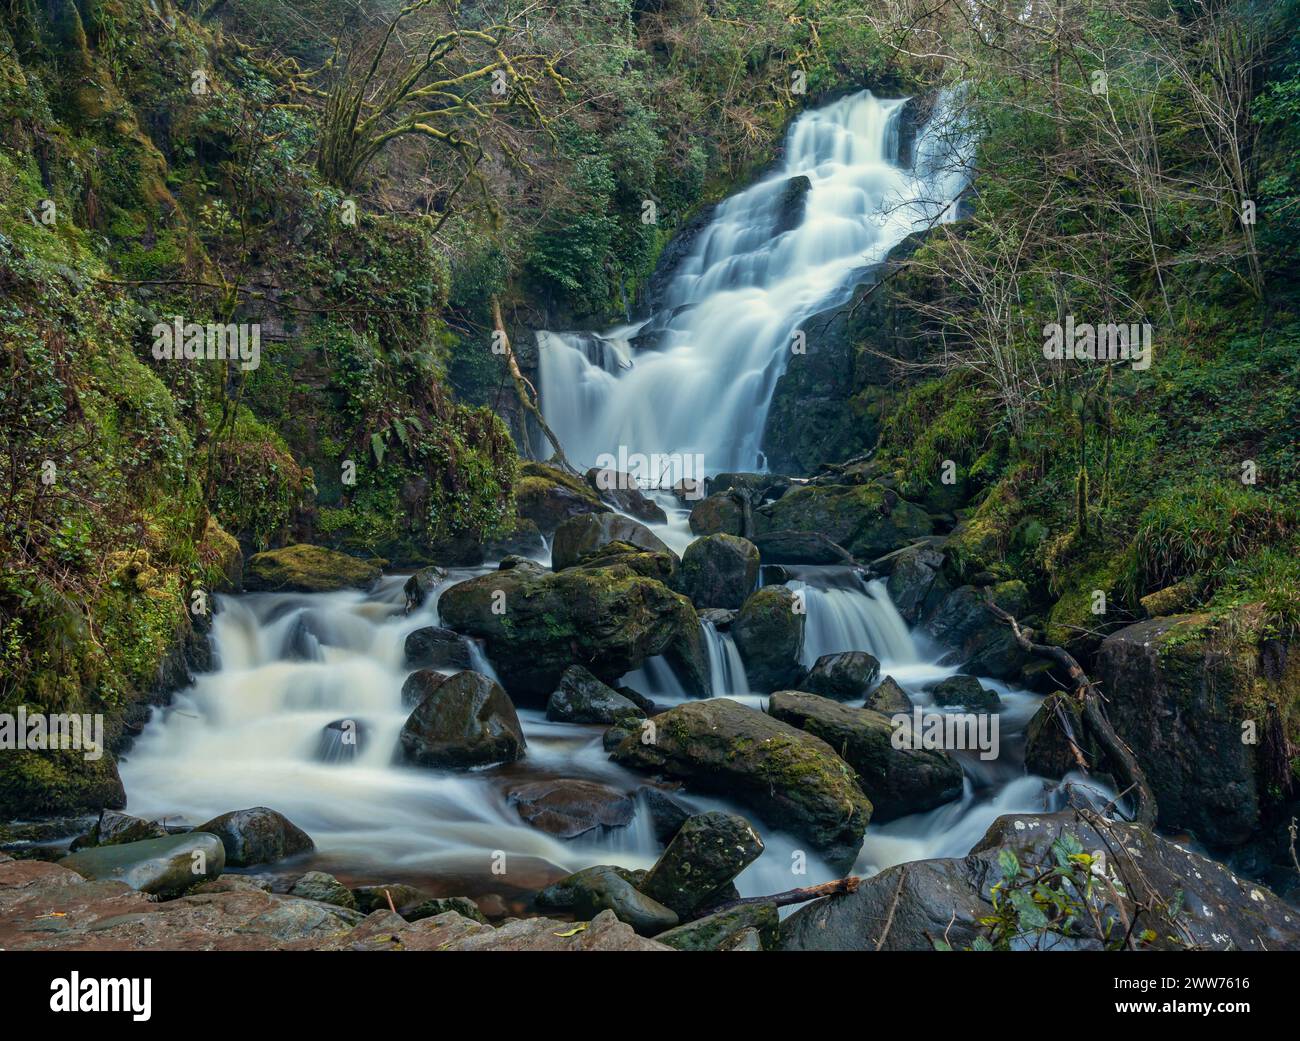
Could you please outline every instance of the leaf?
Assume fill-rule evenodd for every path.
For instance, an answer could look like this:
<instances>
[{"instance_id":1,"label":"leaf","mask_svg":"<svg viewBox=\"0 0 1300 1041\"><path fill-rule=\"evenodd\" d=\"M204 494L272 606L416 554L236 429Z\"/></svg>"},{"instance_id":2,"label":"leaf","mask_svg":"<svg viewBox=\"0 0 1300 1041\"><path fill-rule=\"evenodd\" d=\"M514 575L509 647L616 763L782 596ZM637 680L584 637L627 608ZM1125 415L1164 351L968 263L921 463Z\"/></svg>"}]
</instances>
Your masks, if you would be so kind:
<instances>
[{"instance_id":1,"label":"leaf","mask_svg":"<svg viewBox=\"0 0 1300 1041\"><path fill-rule=\"evenodd\" d=\"M371 437L371 447L375 457L377 464L382 465L386 448L383 438L381 433L374 433Z\"/></svg>"},{"instance_id":2,"label":"leaf","mask_svg":"<svg viewBox=\"0 0 1300 1041\"><path fill-rule=\"evenodd\" d=\"M394 419L392 423L392 428L396 433L399 441L404 448L408 446L408 437L405 425L398 419Z\"/></svg>"},{"instance_id":3,"label":"leaf","mask_svg":"<svg viewBox=\"0 0 1300 1041\"><path fill-rule=\"evenodd\" d=\"M567 931L552 934L561 938L565 938L573 936L587 929L590 923L578 923L571 929Z\"/></svg>"},{"instance_id":4,"label":"leaf","mask_svg":"<svg viewBox=\"0 0 1300 1041\"><path fill-rule=\"evenodd\" d=\"M1013 851L1005 848L999 852L998 861L1004 879L1013 879L1020 873L1020 865L1018 859Z\"/></svg>"}]
</instances>

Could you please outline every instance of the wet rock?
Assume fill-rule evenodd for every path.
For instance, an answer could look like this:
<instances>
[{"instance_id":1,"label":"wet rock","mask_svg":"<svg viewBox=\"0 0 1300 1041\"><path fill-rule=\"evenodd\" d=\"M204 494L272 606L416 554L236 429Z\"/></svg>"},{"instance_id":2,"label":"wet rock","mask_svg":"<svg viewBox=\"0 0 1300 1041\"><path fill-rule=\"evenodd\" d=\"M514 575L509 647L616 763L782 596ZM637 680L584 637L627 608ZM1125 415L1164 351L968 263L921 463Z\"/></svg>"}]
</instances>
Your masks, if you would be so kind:
<instances>
[{"instance_id":1,"label":"wet rock","mask_svg":"<svg viewBox=\"0 0 1300 1041\"><path fill-rule=\"evenodd\" d=\"M364 914L369 914L378 910L390 910L389 899L397 913L404 916L408 910L432 899L431 895L416 887L400 883L388 883L355 887L351 891L356 909Z\"/></svg>"},{"instance_id":2,"label":"wet rock","mask_svg":"<svg viewBox=\"0 0 1300 1041\"><path fill-rule=\"evenodd\" d=\"M1074 740L1087 755L1093 744L1086 736L1080 709L1073 698L1063 693L1056 693L1045 698L1026 728L1025 766L1029 772L1058 779L1079 767L1062 722L1069 727ZM1098 762L1096 758L1089 758L1089 762Z\"/></svg>"},{"instance_id":3,"label":"wet rock","mask_svg":"<svg viewBox=\"0 0 1300 1041\"><path fill-rule=\"evenodd\" d=\"M779 692L771 695L768 711L775 718L821 738L854 769L859 785L874 807L873 819L884 821L931 809L960 797L963 786L963 773L958 763L945 752L921 749L894 748L892 740L894 727L888 717L868 709L852 708L819 696L795 692Z\"/></svg>"},{"instance_id":4,"label":"wet rock","mask_svg":"<svg viewBox=\"0 0 1300 1041\"><path fill-rule=\"evenodd\" d=\"M246 562L243 576L245 588L250 591L327 592L353 588L368 590L375 585L381 574L380 566L372 562L361 560L344 553L308 544L299 544L255 554Z\"/></svg>"},{"instance_id":5,"label":"wet rock","mask_svg":"<svg viewBox=\"0 0 1300 1041\"><path fill-rule=\"evenodd\" d=\"M944 679L933 686L929 691L936 705L942 707L964 707L973 711L998 711L1001 707L1001 699L995 691L983 687L976 677L959 674Z\"/></svg>"},{"instance_id":6,"label":"wet rock","mask_svg":"<svg viewBox=\"0 0 1300 1041\"><path fill-rule=\"evenodd\" d=\"M520 517L533 522L542 534L549 536L568 518L582 514L611 512L609 508L583 480L558 468L535 462L521 463L515 489L517 511Z\"/></svg>"},{"instance_id":7,"label":"wet rock","mask_svg":"<svg viewBox=\"0 0 1300 1041\"><path fill-rule=\"evenodd\" d=\"M1300 947L1300 915L1264 887L1235 877L1225 866L1197 855L1132 823L1091 824L1068 811L1050 815L1012 814L998 818L967 857L910 862L890 868L864 881L855 893L820 899L795 912L780 925L780 948L786 950L933 950L935 940L946 937L953 948L968 949L986 930L979 921L992 915L991 887L1003 878L998 859L1003 850L1014 852L1021 865L1054 863L1051 844L1069 834L1085 852L1105 851L1104 871L1125 890L1124 909L1129 921L1136 911L1133 900L1145 904L1140 920L1151 933L1150 947L1175 950L1188 946L1206 949L1276 950ZM1127 931L1111 906L1097 908L1103 922L1114 922L1108 938L1098 936L1090 914L1077 916L1074 936L1049 935L1038 944L1041 948L1100 950ZM1109 894L1109 887L1097 886L1097 892Z\"/></svg>"},{"instance_id":8,"label":"wet rock","mask_svg":"<svg viewBox=\"0 0 1300 1041\"><path fill-rule=\"evenodd\" d=\"M516 517L513 527L509 531L485 541L482 546L484 560L499 560L509 555L540 556L546 552L546 543L536 523L526 518Z\"/></svg>"},{"instance_id":9,"label":"wet rock","mask_svg":"<svg viewBox=\"0 0 1300 1041\"><path fill-rule=\"evenodd\" d=\"M95 826L90 833L72 844L73 849L122 844L163 837L169 833L160 822L146 820L105 808L101 813Z\"/></svg>"},{"instance_id":10,"label":"wet rock","mask_svg":"<svg viewBox=\"0 0 1300 1041\"><path fill-rule=\"evenodd\" d=\"M695 611L688 599L620 564L601 568L572 568L554 573L542 573L520 566L473 578L444 590L440 600L440 613L447 626L485 641L487 653L511 693L539 700L549 696L570 664L582 664L602 681L610 682L639 667L652 655L665 654L688 691L707 694L709 685L707 660Z\"/></svg>"},{"instance_id":11,"label":"wet rock","mask_svg":"<svg viewBox=\"0 0 1300 1041\"><path fill-rule=\"evenodd\" d=\"M449 629L435 626L429 626L415 630L406 637L404 647L407 668L436 668L469 669L471 665L470 643L462 636Z\"/></svg>"},{"instance_id":12,"label":"wet rock","mask_svg":"<svg viewBox=\"0 0 1300 1041\"><path fill-rule=\"evenodd\" d=\"M573 838L599 828L625 827L634 817L634 802L629 796L606 785L584 780L556 779L525 784L511 789L507 797L526 822L540 830L561 838Z\"/></svg>"},{"instance_id":13,"label":"wet rock","mask_svg":"<svg viewBox=\"0 0 1300 1041\"><path fill-rule=\"evenodd\" d=\"M516 761L525 755L526 741L513 704L501 686L480 673L464 671L454 675L438 686L421 701L404 724L399 736L400 747L406 761L426 766L460 769Z\"/></svg>"},{"instance_id":14,"label":"wet rock","mask_svg":"<svg viewBox=\"0 0 1300 1041\"><path fill-rule=\"evenodd\" d=\"M413 707L417 705L447 680L450 676L435 669L430 668L418 670L410 675L404 682L401 692L401 699L404 707Z\"/></svg>"},{"instance_id":15,"label":"wet rock","mask_svg":"<svg viewBox=\"0 0 1300 1041\"><path fill-rule=\"evenodd\" d=\"M700 621L712 623L719 632L728 631L736 616L738 611L718 608L706 608L698 610Z\"/></svg>"},{"instance_id":16,"label":"wet rock","mask_svg":"<svg viewBox=\"0 0 1300 1041\"><path fill-rule=\"evenodd\" d=\"M1107 711L1118 735L1132 747L1155 794L1162 829L1190 832L1210 846L1224 848L1243 844L1281 807L1280 802L1293 783L1284 750L1300 741L1300 729L1292 714L1300 687L1300 654L1280 652L1258 636L1264 626L1260 607L1247 607L1218 620L1207 614L1180 615L1139 622L1110 635L1100 645L1093 676L1107 696ZM1255 744L1243 740L1247 723L1253 724Z\"/></svg>"},{"instance_id":17,"label":"wet rock","mask_svg":"<svg viewBox=\"0 0 1300 1041\"><path fill-rule=\"evenodd\" d=\"M622 514L609 513L574 516L565 521L556 529L552 545L552 567L556 571L576 566L613 543L623 543L640 551L673 555L664 542L644 525Z\"/></svg>"},{"instance_id":18,"label":"wet rock","mask_svg":"<svg viewBox=\"0 0 1300 1041\"><path fill-rule=\"evenodd\" d=\"M349 889L331 875L318 871L311 871L300 877L290 890L290 895L355 910L356 906L355 898Z\"/></svg>"},{"instance_id":19,"label":"wet rock","mask_svg":"<svg viewBox=\"0 0 1300 1041\"><path fill-rule=\"evenodd\" d=\"M547 720L580 724L612 724L623 720L644 718L646 714L637 704L600 681L582 666L574 665L566 669L557 688L547 701L546 715Z\"/></svg>"},{"instance_id":20,"label":"wet rock","mask_svg":"<svg viewBox=\"0 0 1300 1041\"><path fill-rule=\"evenodd\" d=\"M811 180L805 175L798 175L788 179L781 188L775 211L776 215L772 233L774 237L799 226L803 221L808 195L811 189Z\"/></svg>"},{"instance_id":21,"label":"wet rock","mask_svg":"<svg viewBox=\"0 0 1300 1041\"><path fill-rule=\"evenodd\" d=\"M403 587L405 597L406 611L409 612L423 606L435 592L437 588L446 578L447 573L445 569L435 566L430 566L413 573L407 580Z\"/></svg>"},{"instance_id":22,"label":"wet rock","mask_svg":"<svg viewBox=\"0 0 1300 1041\"><path fill-rule=\"evenodd\" d=\"M910 698L900 685L891 677L887 676L874 691L867 696L865 707L889 716L901 713L909 715L914 707Z\"/></svg>"},{"instance_id":23,"label":"wet rock","mask_svg":"<svg viewBox=\"0 0 1300 1041\"><path fill-rule=\"evenodd\" d=\"M653 499L645 495L633 476L610 469L590 468L585 475L586 483L605 501L619 511L649 523L667 523L667 514Z\"/></svg>"},{"instance_id":24,"label":"wet rock","mask_svg":"<svg viewBox=\"0 0 1300 1041\"><path fill-rule=\"evenodd\" d=\"M807 675L799 682L799 689L841 702L862 701L879 673L880 662L869 653L858 651L849 651L820 656Z\"/></svg>"},{"instance_id":25,"label":"wet rock","mask_svg":"<svg viewBox=\"0 0 1300 1041\"><path fill-rule=\"evenodd\" d=\"M601 865L579 871L549 886L538 894L536 901L538 907L568 910L580 918L590 918L607 909L642 936L652 936L677 925L679 921L676 913L635 888L617 867Z\"/></svg>"},{"instance_id":26,"label":"wet rock","mask_svg":"<svg viewBox=\"0 0 1300 1041\"><path fill-rule=\"evenodd\" d=\"M401 912L402 917L410 923L432 918L451 912L478 923L487 924L487 918L475 902L467 897L452 897L427 899Z\"/></svg>"},{"instance_id":27,"label":"wet rock","mask_svg":"<svg viewBox=\"0 0 1300 1041\"><path fill-rule=\"evenodd\" d=\"M718 533L697 539L685 550L677 577L676 588L687 596L699 607L738 609L754 590L758 580L760 559L758 549L748 540L732 535Z\"/></svg>"},{"instance_id":28,"label":"wet rock","mask_svg":"<svg viewBox=\"0 0 1300 1041\"><path fill-rule=\"evenodd\" d=\"M853 865L872 806L858 787L853 771L823 740L728 698L684 703L654 717L650 733L631 735L615 748L613 758L626 766L654 770L704 789L720 792L751 807L767 825L800 835L839 869Z\"/></svg>"},{"instance_id":29,"label":"wet rock","mask_svg":"<svg viewBox=\"0 0 1300 1041\"><path fill-rule=\"evenodd\" d=\"M895 558L887 583L888 594L904 620L914 626L920 624L952 590L943 573L944 553L927 542L904 548Z\"/></svg>"},{"instance_id":30,"label":"wet rock","mask_svg":"<svg viewBox=\"0 0 1300 1041\"><path fill-rule=\"evenodd\" d=\"M762 506L754 512L755 532L760 535L773 532L810 531L822 533L857 559L870 560L897 549L931 532L933 522L923 509L898 497L894 492L873 483L856 486L806 486L793 489L775 502Z\"/></svg>"},{"instance_id":31,"label":"wet rock","mask_svg":"<svg viewBox=\"0 0 1300 1041\"><path fill-rule=\"evenodd\" d=\"M225 864L231 867L244 867L271 862L315 849L315 845L309 836L280 813L266 807L253 807L223 814L197 827L195 831L216 835L221 841L225 851Z\"/></svg>"},{"instance_id":32,"label":"wet rock","mask_svg":"<svg viewBox=\"0 0 1300 1041\"><path fill-rule=\"evenodd\" d=\"M188 833L87 849L68 855L59 865L91 880L122 882L136 890L162 898L175 897L197 884L218 877L227 863L221 841L211 834Z\"/></svg>"},{"instance_id":33,"label":"wet rock","mask_svg":"<svg viewBox=\"0 0 1300 1041\"><path fill-rule=\"evenodd\" d=\"M363 916L355 910L311 900L271 897L272 902L269 908L239 927L238 931L256 934L284 943L313 939L322 940L357 925L363 920Z\"/></svg>"},{"instance_id":34,"label":"wet rock","mask_svg":"<svg viewBox=\"0 0 1300 1041\"><path fill-rule=\"evenodd\" d=\"M757 506L766 501L777 499L792 486L789 478L778 474L750 472L722 472L707 481L709 493L738 492L749 500L752 505Z\"/></svg>"},{"instance_id":35,"label":"wet rock","mask_svg":"<svg viewBox=\"0 0 1300 1041\"><path fill-rule=\"evenodd\" d=\"M737 536L746 535L745 506L736 495L728 492L711 495L697 502L692 508L689 518L690 529L695 535L700 536L722 533Z\"/></svg>"},{"instance_id":36,"label":"wet rock","mask_svg":"<svg viewBox=\"0 0 1300 1041\"><path fill-rule=\"evenodd\" d=\"M770 690L796 685L804 670L801 660L806 613L800 609L794 593L786 586L766 586L747 598L733 623L731 631L745 668L751 688L758 690Z\"/></svg>"},{"instance_id":37,"label":"wet rock","mask_svg":"<svg viewBox=\"0 0 1300 1041\"><path fill-rule=\"evenodd\" d=\"M661 856L639 885L641 891L659 901L685 919L710 902L762 853L764 846L762 840L749 822L740 816L711 811L690 817L681 826Z\"/></svg>"},{"instance_id":38,"label":"wet rock","mask_svg":"<svg viewBox=\"0 0 1300 1041\"><path fill-rule=\"evenodd\" d=\"M355 759L360 752L362 741L369 736L367 727L355 719L339 719L331 722L323 728L317 748L315 758L319 761L329 763L349 762Z\"/></svg>"},{"instance_id":39,"label":"wet rock","mask_svg":"<svg viewBox=\"0 0 1300 1041\"><path fill-rule=\"evenodd\" d=\"M719 911L659 934L655 940L677 950L696 951L713 951L727 949L762 949L775 947L779 928L778 908L773 902L741 906Z\"/></svg>"},{"instance_id":40,"label":"wet rock","mask_svg":"<svg viewBox=\"0 0 1300 1041\"><path fill-rule=\"evenodd\" d=\"M650 814L653 831L658 842L666 845L670 842L687 819L692 816L693 812L666 792L651 785L644 785L638 789L637 795L644 801L646 811Z\"/></svg>"},{"instance_id":41,"label":"wet rock","mask_svg":"<svg viewBox=\"0 0 1300 1041\"><path fill-rule=\"evenodd\" d=\"M854 563L852 554L820 532L777 530L753 535L753 542L759 551L764 565L833 565Z\"/></svg>"},{"instance_id":42,"label":"wet rock","mask_svg":"<svg viewBox=\"0 0 1300 1041\"><path fill-rule=\"evenodd\" d=\"M928 623L929 630L937 640L953 647L954 651L945 660L963 666L966 671L1001 679L1016 679L1027 659L1026 653L1019 648L1008 627L990 613L986 605L986 590L968 584L955 590L944 599ZM1021 581L1005 581L990 587L988 591L995 603L1003 610L1022 619L1029 606L1028 590Z\"/></svg>"}]
</instances>

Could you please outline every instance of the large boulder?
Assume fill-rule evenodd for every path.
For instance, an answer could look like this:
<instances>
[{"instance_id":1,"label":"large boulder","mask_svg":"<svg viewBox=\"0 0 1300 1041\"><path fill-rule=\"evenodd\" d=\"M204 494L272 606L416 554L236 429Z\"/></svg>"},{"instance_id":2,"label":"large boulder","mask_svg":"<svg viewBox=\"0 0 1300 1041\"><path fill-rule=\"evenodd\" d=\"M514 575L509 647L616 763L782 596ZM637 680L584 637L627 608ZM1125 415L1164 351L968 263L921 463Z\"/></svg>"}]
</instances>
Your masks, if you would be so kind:
<instances>
[{"instance_id":1,"label":"large boulder","mask_svg":"<svg viewBox=\"0 0 1300 1041\"><path fill-rule=\"evenodd\" d=\"M857 559L870 560L895 550L931 532L932 522L925 510L901 499L893 492L875 483L853 486L831 485L804 486L788 492L781 498L754 511L754 529L757 534L785 531L813 531L822 533Z\"/></svg>"},{"instance_id":2,"label":"large boulder","mask_svg":"<svg viewBox=\"0 0 1300 1041\"><path fill-rule=\"evenodd\" d=\"M889 717L869 709L853 708L819 696L798 692L777 692L770 697L768 711L775 718L821 738L855 770L860 787L873 804L875 820L882 821L932 809L961 796L964 776L960 766L947 752L893 747L894 728Z\"/></svg>"},{"instance_id":3,"label":"large boulder","mask_svg":"<svg viewBox=\"0 0 1300 1041\"><path fill-rule=\"evenodd\" d=\"M899 714L910 714L913 709L913 704L908 694L891 676L887 676L881 682L866 698L864 706L888 716Z\"/></svg>"},{"instance_id":4,"label":"large boulder","mask_svg":"<svg viewBox=\"0 0 1300 1041\"><path fill-rule=\"evenodd\" d=\"M515 487L516 508L519 516L534 523L542 535L551 535L563 521L573 516L591 513L608 513L610 509L584 480L555 467L535 462L521 463Z\"/></svg>"},{"instance_id":5,"label":"large boulder","mask_svg":"<svg viewBox=\"0 0 1300 1041\"><path fill-rule=\"evenodd\" d=\"M699 501L692 507L688 522L692 533L699 536L721 533L742 536L746 535L746 523L747 505L740 495L728 492L711 495Z\"/></svg>"},{"instance_id":6,"label":"large boulder","mask_svg":"<svg viewBox=\"0 0 1300 1041\"><path fill-rule=\"evenodd\" d=\"M612 911L618 919L628 924L640 935L653 936L677 925L679 921L677 914L635 888L620 868L600 865L579 871L556 882L541 891L534 900L539 907L567 910L580 918L591 918L605 910Z\"/></svg>"},{"instance_id":7,"label":"large boulder","mask_svg":"<svg viewBox=\"0 0 1300 1041\"><path fill-rule=\"evenodd\" d=\"M887 583L888 594L902 617L911 625L917 625L927 618L950 591L951 587L943 573L944 555L942 551L929 543L923 542L905 548L895 556Z\"/></svg>"},{"instance_id":8,"label":"large boulder","mask_svg":"<svg viewBox=\"0 0 1300 1041\"><path fill-rule=\"evenodd\" d=\"M555 779L528 783L512 788L508 794L508 801L516 806L522 818L532 826L560 838L569 839L600 828L624 827L632 821L635 811L634 802L628 795L606 785L584 780Z\"/></svg>"},{"instance_id":9,"label":"large boulder","mask_svg":"<svg viewBox=\"0 0 1300 1041\"><path fill-rule=\"evenodd\" d=\"M374 563L319 546L299 544L255 554L245 564L243 577L245 588L250 591L276 591L314 593L354 588L370 590L381 576L381 568Z\"/></svg>"},{"instance_id":10,"label":"large boulder","mask_svg":"<svg viewBox=\"0 0 1300 1041\"><path fill-rule=\"evenodd\" d=\"M574 665L565 670L555 691L551 694L546 707L547 720L580 724L611 724L621 721L644 718L646 713L636 703L602 682L581 665Z\"/></svg>"},{"instance_id":11,"label":"large boulder","mask_svg":"<svg viewBox=\"0 0 1300 1041\"><path fill-rule=\"evenodd\" d=\"M824 655L818 658L808 673L799 683L799 689L841 702L862 701L879 674L880 662L871 654L860 651L849 651Z\"/></svg>"},{"instance_id":12,"label":"large boulder","mask_svg":"<svg viewBox=\"0 0 1300 1041\"><path fill-rule=\"evenodd\" d=\"M633 476L611 469L590 468L585 475L586 482L605 501L621 512L650 523L666 523L667 515L661 506L645 494Z\"/></svg>"},{"instance_id":13,"label":"large boulder","mask_svg":"<svg viewBox=\"0 0 1300 1041\"><path fill-rule=\"evenodd\" d=\"M542 701L554 690L568 665L582 664L604 682L614 682L653 655L665 654L688 690L707 694L709 685L707 661L697 614L687 598L621 564L600 568L572 568L552 574L507 560L511 567L456 584L443 592L439 604L442 620L456 630L484 640L487 653L506 686L516 696Z\"/></svg>"},{"instance_id":14,"label":"large boulder","mask_svg":"<svg viewBox=\"0 0 1300 1041\"><path fill-rule=\"evenodd\" d=\"M1070 933L1025 934L1010 946L1046 949L1105 949L1132 938L1137 946L1161 949L1272 950L1300 948L1300 915L1268 890L1234 875L1229 869L1131 823L1112 823L1070 811L1047 815L1015 814L999 817L967 857L911 862L894 866L864 881L854 893L820 899L798 910L781 924L780 947L785 950L933 950L942 939L955 949L967 949L989 934L983 920L995 917L990 889L1003 881L1005 854L1013 854L1025 872L1057 864L1052 844L1060 840L1097 858L1091 869L1113 885L1095 884L1093 908L1108 933L1099 936L1092 914L1082 911L1073 917ZM1077 902L1077 891L1069 885L1066 895ZM1128 923L1137 915L1137 927L1130 932Z\"/></svg>"},{"instance_id":15,"label":"large boulder","mask_svg":"<svg viewBox=\"0 0 1300 1041\"><path fill-rule=\"evenodd\" d=\"M744 665L750 686L758 690L771 690L795 685L803 673L802 657L806 612L802 609L802 601L786 586L774 585L762 588L746 599L731 627L731 632Z\"/></svg>"},{"instance_id":16,"label":"large boulder","mask_svg":"<svg viewBox=\"0 0 1300 1041\"><path fill-rule=\"evenodd\" d=\"M689 597L699 608L739 609L757 585L760 563L759 551L751 542L738 536L718 533L695 540L684 552L675 587Z\"/></svg>"},{"instance_id":17,"label":"large boulder","mask_svg":"<svg viewBox=\"0 0 1300 1041\"><path fill-rule=\"evenodd\" d=\"M581 564L584 560L613 543L623 543L644 552L672 554L666 544L643 524L620 513L581 515L569 518L556 529L552 545L552 567L558 571Z\"/></svg>"},{"instance_id":18,"label":"large boulder","mask_svg":"<svg viewBox=\"0 0 1300 1041\"><path fill-rule=\"evenodd\" d=\"M401 691L401 700L404 707L412 708L420 703L438 687L442 685L449 678L448 674L444 673L432 668L424 668L411 673L404 682Z\"/></svg>"},{"instance_id":19,"label":"large boulder","mask_svg":"<svg viewBox=\"0 0 1300 1041\"><path fill-rule=\"evenodd\" d=\"M196 832L95 847L74 853L60 861L60 866L71 870L88 879L124 882L133 889L163 898L176 897L196 884L218 877L227 863L222 841L214 835Z\"/></svg>"},{"instance_id":20,"label":"large boulder","mask_svg":"<svg viewBox=\"0 0 1300 1041\"><path fill-rule=\"evenodd\" d=\"M224 845L226 866L244 867L267 863L316 849L312 839L283 815L269 808L260 806L225 813L197 827L194 831L215 834Z\"/></svg>"},{"instance_id":21,"label":"large boulder","mask_svg":"<svg viewBox=\"0 0 1300 1041\"><path fill-rule=\"evenodd\" d=\"M1001 707L1001 700L996 691L984 687L976 677L963 674L959 674L942 679L929 690L936 705L944 708L961 707L974 711L998 711Z\"/></svg>"},{"instance_id":22,"label":"large boulder","mask_svg":"<svg viewBox=\"0 0 1300 1041\"><path fill-rule=\"evenodd\" d=\"M982 588L971 585L959 587L945 598L927 623L929 630L937 640L954 648L943 660L964 667L965 671L1002 679L1018 679L1028 655L1018 646L1009 628L987 609L986 588L997 606L1013 616L1022 617L1029 606L1029 594L1023 582L1012 580Z\"/></svg>"},{"instance_id":23,"label":"large boulder","mask_svg":"<svg viewBox=\"0 0 1300 1041\"><path fill-rule=\"evenodd\" d=\"M420 702L404 724L399 736L401 750L407 761L433 767L464 768L516 761L525 755L526 742L514 705L501 686L490 678L477 672L462 671L437 686Z\"/></svg>"},{"instance_id":24,"label":"large boulder","mask_svg":"<svg viewBox=\"0 0 1300 1041\"><path fill-rule=\"evenodd\" d=\"M73 843L73 849L122 844L163 837L169 834L160 822L149 821L106 808L100 814L95 826L90 833Z\"/></svg>"},{"instance_id":25,"label":"large boulder","mask_svg":"<svg viewBox=\"0 0 1300 1041\"><path fill-rule=\"evenodd\" d=\"M436 626L426 626L407 635L404 647L407 668L438 668L467 669L471 667L471 649L467 640L462 636L448 629Z\"/></svg>"},{"instance_id":26,"label":"large boulder","mask_svg":"<svg viewBox=\"0 0 1300 1041\"><path fill-rule=\"evenodd\" d=\"M659 859L650 869L638 888L686 919L711 902L751 863L764 851L763 842L751 824L741 816L711 811L690 817L681 826Z\"/></svg>"},{"instance_id":27,"label":"large boulder","mask_svg":"<svg viewBox=\"0 0 1300 1041\"><path fill-rule=\"evenodd\" d=\"M1218 621L1205 614L1180 615L1138 622L1106 637L1097 655L1094 678L1106 693L1111 723L1137 756L1157 801L1160 826L1171 831L1189 831L1213 847L1232 847L1246 842L1261 825L1270 822L1283 795L1292 785L1285 749L1298 740L1294 708L1300 698L1300 656L1279 641L1260 640L1261 621L1257 608L1246 608Z\"/></svg>"},{"instance_id":28,"label":"large boulder","mask_svg":"<svg viewBox=\"0 0 1300 1041\"><path fill-rule=\"evenodd\" d=\"M763 564L822 565L853 564L853 557L848 551L820 532L798 531L771 531L753 535L753 542L759 551Z\"/></svg>"},{"instance_id":29,"label":"large boulder","mask_svg":"<svg viewBox=\"0 0 1300 1041\"><path fill-rule=\"evenodd\" d=\"M858 786L853 771L823 740L728 698L684 703L654 717L643 730L624 739L614 750L613 758L627 766L660 772L705 789L719 792L748 805L769 825L801 836L838 868L848 869L856 858L872 806Z\"/></svg>"}]
</instances>

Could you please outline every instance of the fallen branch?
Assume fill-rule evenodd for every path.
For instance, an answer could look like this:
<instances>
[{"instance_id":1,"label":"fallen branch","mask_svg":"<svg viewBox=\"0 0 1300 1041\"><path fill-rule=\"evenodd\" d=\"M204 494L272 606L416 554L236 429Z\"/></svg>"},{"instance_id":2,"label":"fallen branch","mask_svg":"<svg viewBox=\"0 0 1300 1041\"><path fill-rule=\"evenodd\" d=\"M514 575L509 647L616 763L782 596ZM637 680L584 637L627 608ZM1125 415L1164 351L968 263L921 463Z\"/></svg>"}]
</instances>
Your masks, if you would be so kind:
<instances>
[{"instance_id":1,"label":"fallen branch","mask_svg":"<svg viewBox=\"0 0 1300 1041\"><path fill-rule=\"evenodd\" d=\"M769 896L742 898L726 901L710 906L706 912L710 914L741 907L768 904L774 904L779 907L801 903L827 896L849 894L856 892L864 880L856 876L851 876L813 886L793 889Z\"/></svg>"},{"instance_id":2,"label":"fallen branch","mask_svg":"<svg viewBox=\"0 0 1300 1041\"><path fill-rule=\"evenodd\" d=\"M1114 730L1105 713L1103 699L1095 686L1074 657L1061 647L1033 642L1014 617L993 603L991 594L986 590L986 607L998 619L1009 625L1017 644L1025 651L1050 660L1063 667L1075 687L1075 694L1081 704L1083 721L1104 753L1109 757L1121 781L1134 792L1136 822L1147 827L1154 826L1157 809L1155 797L1134 754Z\"/></svg>"},{"instance_id":3,"label":"fallen branch","mask_svg":"<svg viewBox=\"0 0 1300 1041\"><path fill-rule=\"evenodd\" d=\"M536 392L521 371L506 331L498 298L494 294L491 299L494 328L499 335L509 370L519 401L525 410L534 417L553 449L555 460L561 468L571 473L577 472L569 463L557 438L546 422L539 407L534 398ZM526 417L521 424L521 434L526 454L528 451Z\"/></svg>"}]
</instances>

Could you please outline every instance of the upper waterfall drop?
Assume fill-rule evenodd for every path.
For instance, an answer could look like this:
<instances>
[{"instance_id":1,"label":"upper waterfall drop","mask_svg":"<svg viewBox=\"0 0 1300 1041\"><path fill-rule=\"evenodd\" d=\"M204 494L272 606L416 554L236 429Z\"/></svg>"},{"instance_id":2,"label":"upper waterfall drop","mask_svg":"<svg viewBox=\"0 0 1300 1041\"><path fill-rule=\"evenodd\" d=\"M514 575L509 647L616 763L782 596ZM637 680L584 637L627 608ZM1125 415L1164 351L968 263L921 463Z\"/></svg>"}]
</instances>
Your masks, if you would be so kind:
<instances>
[{"instance_id":1,"label":"upper waterfall drop","mask_svg":"<svg viewBox=\"0 0 1300 1041\"><path fill-rule=\"evenodd\" d=\"M866 90L803 114L788 129L782 163L772 174L720 204L665 288L660 309L645 322L618 327L603 334L538 332L542 411L572 461L590 467L601 454L642 453L701 460L705 473L761 469L760 445L773 392L789 358L796 334L809 317L847 302L866 273L909 233L956 217L956 200L965 184L965 134L952 132L952 97L942 95L929 122L917 135L911 168L899 166L900 116L907 99L880 99ZM660 485L701 473L654 473ZM650 348L631 342L637 337L653 340Z\"/></svg>"}]
</instances>

